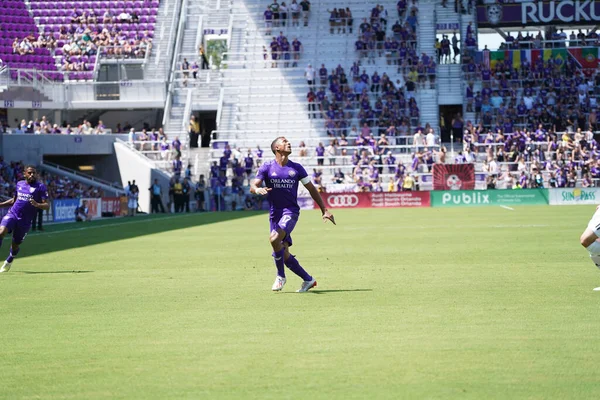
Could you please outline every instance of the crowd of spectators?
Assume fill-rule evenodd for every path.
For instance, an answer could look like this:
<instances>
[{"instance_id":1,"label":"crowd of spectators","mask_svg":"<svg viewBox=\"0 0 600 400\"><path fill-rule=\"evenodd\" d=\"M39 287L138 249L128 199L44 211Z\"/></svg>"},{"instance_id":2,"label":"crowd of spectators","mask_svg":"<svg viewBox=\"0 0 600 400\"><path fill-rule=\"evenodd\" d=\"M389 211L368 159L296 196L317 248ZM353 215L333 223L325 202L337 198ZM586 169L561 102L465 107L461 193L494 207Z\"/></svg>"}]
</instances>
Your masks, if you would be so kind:
<instances>
[{"instance_id":1,"label":"crowd of spectators","mask_svg":"<svg viewBox=\"0 0 600 400\"><path fill-rule=\"evenodd\" d=\"M272 28L284 27L287 25L294 27L300 26L300 21L302 21L303 26L308 27L311 4L309 0L302 0L298 3L297 0L292 0L289 6L284 2L278 3L278 0L273 0L273 2L267 6L263 14L264 21L265 23L266 35L270 37Z\"/></svg>"},{"instance_id":2,"label":"crowd of spectators","mask_svg":"<svg viewBox=\"0 0 600 400\"><path fill-rule=\"evenodd\" d=\"M70 60L70 56L95 56L102 46L107 57L115 56L121 58L144 58L147 52L151 49L153 37L151 30L146 24L140 29L140 19L134 12L130 13L124 10L118 15L113 15L111 9L106 9L102 16L96 16L93 10L84 11L73 9L70 18L70 23L61 24L57 34L47 32L38 38L38 42L48 49L55 50L55 55L64 55L63 59Z\"/></svg>"},{"instance_id":3,"label":"crowd of spectators","mask_svg":"<svg viewBox=\"0 0 600 400\"><path fill-rule=\"evenodd\" d=\"M556 29L550 29L545 33L538 31L536 33L528 31L526 32L520 31L514 36L510 32L506 32L505 41L501 43L499 50L533 49L552 48L579 47L600 47L600 36L594 29L588 29L586 34L581 28L576 33L574 29L569 35L562 29L554 28Z\"/></svg>"},{"instance_id":4,"label":"crowd of spectators","mask_svg":"<svg viewBox=\"0 0 600 400\"><path fill-rule=\"evenodd\" d=\"M68 19L64 19L56 31L45 30L38 35L31 34L22 38L15 38L12 45L14 54L22 55L36 54L36 49L41 48L47 49L55 56L59 70L66 72L92 71L96 57L101 47L104 57L133 58L144 58L152 46L153 35L151 27L145 24L140 27L140 19L134 12L130 13L124 10L118 15L113 15L111 9L106 9L103 15L97 17L92 9L86 11L73 9ZM42 26L46 23L45 17L39 20Z\"/></svg>"},{"instance_id":5,"label":"crowd of spectators","mask_svg":"<svg viewBox=\"0 0 600 400\"><path fill-rule=\"evenodd\" d=\"M293 67L297 67L303 50L303 46L296 36L290 43L285 35L281 31L278 37L273 36L269 45L271 62L271 68L284 67L284 68ZM269 51L266 46L263 46L263 58L265 62L265 68L268 67Z\"/></svg>"},{"instance_id":6,"label":"crowd of spectators","mask_svg":"<svg viewBox=\"0 0 600 400\"><path fill-rule=\"evenodd\" d=\"M93 124L89 121L84 119L81 124L73 126L65 121L60 125L56 123L52 123L45 115L41 119L29 120L22 119L21 121L15 120L15 127L12 132L16 134L52 134L75 135L94 135L111 133L111 130L106 127L101 119L95 124Z\"/></svg>"},{"instance_id":7,"label":"crowd of spectators","mask_svg":"<svg viewBox=\"0 0 600 400\"><path fill-rule=\"evenodd\" d=\"M600 67L587 75L581 71L572 59L563 60L551 57L545 60L540 57L532 62L523 59L519 68L515 68L510 62L498 62L492 70L486 64L477 64L472 60L466 66L466 76L469 81L466 88L467 111L475 113L475 123L481 123L484 129L512 133L517 129L535 129L540 123L546 130L574 132L578 129L595 131L599 129L597 120L598 100L600 93ZM474 90L476 81L481 82L481 90Z\"/></svg>"},{"instance_id":8,"label":"crowd of spectators","mask_svg":"<svg viewBox=\"0 0 600 400\"><path fill-rule=\"evenodd\" d=\"M417 87L426 85L427 77L418 75L414 69L401 82L400 78L395 82L385 73L379 75L376 70L371 76L356 62L350 67L349 78L341 64L328 70L323 63L317 72L310 64L305 71L309 85L307 97L309 118L321 118L325 120L325 126L328 136L347 135L354 125L367 126L378 131L386 131L391 127L394 132L398 129L404 132L412 127L416 128L419 123L420 112L414 94Z\"/></svg>"},{"instance_id":9,"label":"crowd of spectators","mask_svg":"<svg viewBox=\"0 0 600 400\"><path fill-rule=\"evenodd\" d=\"M83 184L63 176L58 175L42 170L38 170L39 175L38 180L47 186L48 192L51 199L99 198L103 195L102 190L96 187ZM7 162L0 156L0 196L9 197L13 196L16 189L16 182L25 179L24 174L24 169L25 165L20 161L15 161Z\"/></svg>"},{"instance_id":10,"label":"crowd of spectators","mask_svg":"<svg viewBox=\"0 0 600 400\"><path fill-rule=\"evenodd\" d=\"M404 12L399 12L399 18L391 28L391 33L387 34L388 16L387 12L382 5L376 5L371 11L370 18L364 18L362 22L359 26L359 35L355 43L355 49L360 60L365 60L366 64L375 63L375 57L381 57L385 55L388 65L394 64L405 69L409 69L417 66L415 60L417 44L418 7L416 1L414 0L409 5L405 5ZM404 17L407 11L409 16Z\"/></svg>"}]
</instances>

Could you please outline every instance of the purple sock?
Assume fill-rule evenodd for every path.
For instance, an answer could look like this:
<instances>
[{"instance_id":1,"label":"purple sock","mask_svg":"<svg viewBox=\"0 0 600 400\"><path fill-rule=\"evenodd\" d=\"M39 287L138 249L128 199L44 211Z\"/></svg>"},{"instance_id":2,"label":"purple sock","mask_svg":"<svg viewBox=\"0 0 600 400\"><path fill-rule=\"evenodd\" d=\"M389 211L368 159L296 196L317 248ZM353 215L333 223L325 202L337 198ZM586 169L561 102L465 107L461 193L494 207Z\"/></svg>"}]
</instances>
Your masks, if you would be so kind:
<instances>
[{"instance_id":1,"label":"purple sock","mask_svg":"<svg viewBox=\"0 0 600 400\"><path fill-rule=\"evenodd\" d=\"M313 279L302 267L294 256L290 254L289 258L285 261L285 265L294 273L300 277L305 281L309 281Z\"/></svg>"},{"instance_id":2,"label":"purple sock","mask_svg":"<svg viewBox=\"0 0 600 400\"><path fill-rule=\"evenodd\" d=\"M8 256L6 260L8 263L12 263L14 259L18 254L20 250L20 248L16 250L12 250L14 249L11 247L9 256Z\"/></svg>"},{"instance_id":3,"label":"purple sock","mask_svg":"<svg viewBox=\"0 0 600 400\"><path fill-rule=\"evenodd\" d=\"M279 276L285 278L284 257L285 248L284 250L283 247L280 251L272 253L275 263L277 270L278 277Z\"/></svg>"}]
</instances>

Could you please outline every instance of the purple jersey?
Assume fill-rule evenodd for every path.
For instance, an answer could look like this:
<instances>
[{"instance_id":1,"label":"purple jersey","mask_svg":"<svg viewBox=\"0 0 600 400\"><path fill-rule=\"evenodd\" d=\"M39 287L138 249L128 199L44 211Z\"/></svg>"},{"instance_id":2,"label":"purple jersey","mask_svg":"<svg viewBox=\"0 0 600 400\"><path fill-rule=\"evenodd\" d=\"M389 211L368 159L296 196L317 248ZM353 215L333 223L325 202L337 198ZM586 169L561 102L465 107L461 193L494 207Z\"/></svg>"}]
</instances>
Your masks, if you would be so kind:
<instances>
[{"instance_id":1,"label":"purple jersey","mask_svg":"<svg viewBox=\"0 0 600 400\"><path fill-rule=\"evenodd\" d=\"M282 210L298 214L300 209L297 200L298 184L308 176L306 171L302 165L289 160L285 166L281 166L274 160L269 160L262 165L257 172L256 178L262 180L268 188L272 189L268 194L267 198L269 202L271 217Z\"/></svg>"},{"instance_id":2,"label":"purple jersey","mask_svg":"<svg viewBox=\"0 0 600 400\"><path fill-rule=\"evenodd\" d=\"M6 227L9 233L12 233L12 241L18 244L22 243L31 226L32 220L38 209L29 203L30 199L34 199L38 203L44 201L48 198L48 194L46 186L42 183L36 182L30 186L26 181L20 181L17 183L16 196L16 201L1 221L0 225Z\"/></svg>"},{"instance_id":3,"label":"purple jersey","mask_svg":"<svg viewBox=\"0 0 600 400\"><path fill-rule=\"evenodd\" d=\"M46 187L43 183L37 182L30 185L24 180L17 182L16 193L16 201L9 210L7 215L9 215L18 220L21 224L30 226L34 216L38 209L29 203L30 199L34 199L38 203L48 199L48 192Z\"/></svg>"}]
</instances>

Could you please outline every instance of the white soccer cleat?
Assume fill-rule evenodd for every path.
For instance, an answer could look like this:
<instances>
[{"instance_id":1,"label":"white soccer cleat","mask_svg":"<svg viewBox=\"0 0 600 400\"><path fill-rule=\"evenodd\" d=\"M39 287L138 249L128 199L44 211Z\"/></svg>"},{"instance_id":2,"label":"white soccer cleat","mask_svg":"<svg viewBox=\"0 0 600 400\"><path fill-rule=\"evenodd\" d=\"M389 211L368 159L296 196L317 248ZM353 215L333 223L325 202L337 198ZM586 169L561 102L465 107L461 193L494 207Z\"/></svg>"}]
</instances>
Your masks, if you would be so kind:
<instances>
[{"instance_id":1,"label":"white soccer cleat","mask_svg":"<svg viewBox=\"0 0 600 400\"><path fill-rule=\"evenodd\" d=\"M272 291L281 291L283 288L286 282L286 278L281 276L277 275L274 283L272 287Z\"/></svg>"},{"instance_id":2,"label":"white soccer cleat","mask_svg":"<svg viewBox=\"0 0 600 400\"><path fill-rule=\"evenodd\" d=\"M594 291L600 291L600 287L597 287L592 290ZM0 272L2 272L1 270Z\"/></svg>"},{"instance_id":3,"label":"white soccer cleat","mask_svg":"<svg viewBox=\"0 0 600 400\"><path fill-rule=\"evenodd\" d=\"M298 290L296 291L300 293L302 292L306 292L312 288L317 286L317 281L313 278L312 280L308 281L303 281L301 288Z\"/></svg>"},{"instance_id":4,"label":"white soccer cleat","mask_svg":"<svg viewBox=\"0 0 600 400\"><path fill-rule=\"evenodd\" d=\"M11 268L12 265L13 264L6 261L5 261L1 268L0 269L0 273L9 272Z\"/></svg>"}]
</instances>

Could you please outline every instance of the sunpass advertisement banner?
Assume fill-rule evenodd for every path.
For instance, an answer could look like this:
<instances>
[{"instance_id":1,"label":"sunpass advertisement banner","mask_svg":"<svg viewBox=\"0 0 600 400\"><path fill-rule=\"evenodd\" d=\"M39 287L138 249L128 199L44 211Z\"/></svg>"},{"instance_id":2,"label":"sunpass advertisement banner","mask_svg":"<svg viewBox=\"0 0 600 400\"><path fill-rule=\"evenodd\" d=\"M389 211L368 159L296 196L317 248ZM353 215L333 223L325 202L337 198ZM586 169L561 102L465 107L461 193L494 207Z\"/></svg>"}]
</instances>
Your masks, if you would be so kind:
<instances>
[{"instance_id":1,"label":"sunpass advertisement banner","mask_svg":"<svg viewBox=\"0 0 600 400\"><path fill-rule=\"evenodd\" d=\"M518 190L494 190L452 191L431 191L431 207L449 207L472 206L492 206L539 205L548 205L548 190L544 189L522 189Z\"/></svg>"},{"instance_id":2,"label":"sunpass advertisement banner","mask_svg":"<svg viewBox=\"0 0 600 400\"><path fill-rule=\"evenodd\" d=\"M558 188L556 189L549 189L549 201L550 205L597 205L600 198L600 188Z\"/></svg>"},{"instance_id":3,"label":"sunpass advertisement banner","mask_svg":"<svg viewBox=\"0 0 600 400\"><path fill-rule=\"evenodd\" d=\"M555 1L528 1L513 3L490 2L491 4L477 5L477 23L479 28L496 27L514 27L542 25L597 25L600 21L600 1L586 0L559 0Z\"/></svg>"}]
</instances>

